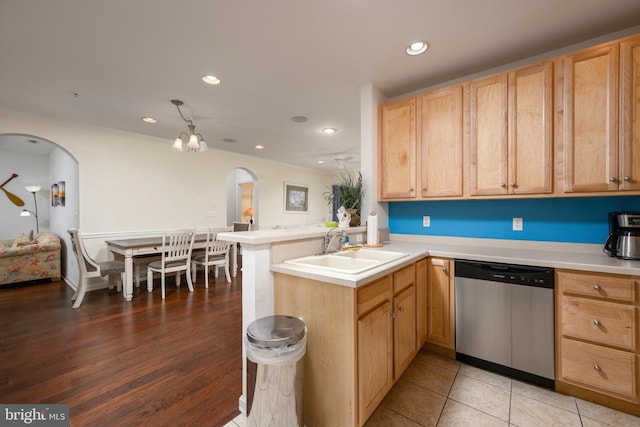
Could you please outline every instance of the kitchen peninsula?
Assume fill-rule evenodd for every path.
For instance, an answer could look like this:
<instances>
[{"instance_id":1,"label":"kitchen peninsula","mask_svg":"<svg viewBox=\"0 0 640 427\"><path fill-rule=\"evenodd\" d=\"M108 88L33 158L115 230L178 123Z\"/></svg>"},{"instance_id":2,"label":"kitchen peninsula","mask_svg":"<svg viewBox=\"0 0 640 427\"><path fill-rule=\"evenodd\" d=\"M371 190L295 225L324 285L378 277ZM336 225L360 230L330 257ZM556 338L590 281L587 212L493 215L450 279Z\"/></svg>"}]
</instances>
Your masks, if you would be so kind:
<instances>
[{"instance_id":1,"label":"kitchen peninsula","mask_svg":"<svg viewBox=\"0 0 640 427\"><path fill-rule=\"evenodd\" d=\"M380 283L380 290L393 283L394 273L405 274L407 268L419 268L419 262L428 257L435 257L521 264L604 275L618 275L632 277L634 284L633 295L638 295L640 272L638 262L615 259L602 254L601 245L486 239L453 238L426 236L392 235L391 240L385 244L383 250L402 252L409 254L393 262L355 275L348 275L288 264L285 260L322 252L325 227L313 227L218 234L219 238L241 243L243 250L243 328L257 318L278 314L299 315L295 313L276 313L277 302L276 281L290 287L298 283L328 284L328 288L337 293L350 292L354 295L362 287L372 288ZM340 403L348 406L342 411L336 409L332 412L345 414L344 425L357 425L363 416L357 414L363 409L358 407L357 398ZM570 386L564 389L576 395L585 386L574 378L556 378L557 382L566 382ZM333 390L326 390L323 396L305 395L305 423L307 415L307 407L315 400L329 399L334 395L339 395ZM632 394L625 397L626 401L637 401L637 369L632 369L635 374ZM352 243L357 241L357 235L365 233L365 228L354 228L349 230ZM310 326L308 348L324 344L313 343L314 331ZM350 333L354 341L358 339L354 326L342 326L351 329ZM400 286L391 298L398 298L406 287ZM305 367L305 383L313 380L313 376L306 374L311 367ZM244 412L244 397L240 398L240 408ZM557 334L562 336L561 325L556 325ZM243 394L246 393L246 381L243 375ZM355 347L357 342L342 343ZM356 372L353 361L349 369ZM622 405L622 409L630 411L629 407ZM637 296L633 300L637 306ZM596 386L595 391L603 391Z\"/></svg>"}]
</instances>

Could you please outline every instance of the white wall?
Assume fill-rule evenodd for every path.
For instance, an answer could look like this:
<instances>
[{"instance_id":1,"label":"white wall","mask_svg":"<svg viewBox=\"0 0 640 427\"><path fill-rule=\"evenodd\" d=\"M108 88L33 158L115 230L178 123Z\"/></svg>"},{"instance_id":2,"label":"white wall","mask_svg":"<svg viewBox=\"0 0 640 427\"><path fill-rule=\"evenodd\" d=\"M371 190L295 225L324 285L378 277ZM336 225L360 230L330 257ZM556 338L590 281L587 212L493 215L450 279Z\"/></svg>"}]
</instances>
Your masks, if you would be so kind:
<instances>
[{"instance_id":1,"label":"white wall","mask_svg":"<svg viewBox=\"0 0 640 427\"><path fill-rule=\"evenodd\" d=\"M12 112L0 111L0 133L15 133L33 135L53 142L72 155L78 162L78 190L67 187L67 194L78 193L79 230L86 238L88 250L99 259L108 259L108 254L103 240L143 232L156 232L165 228L189 226L201 228L227 226L226 177L234 168L243 167L252 171L258 179L258 215L262 227L286 224L309 224L323 222L325 209L322 194L329 181L328 175L322 171L311 171L253 157L213 150L203 153L180 153L170 149L171 141L104 128L26 116ZM284 214L283 209L283 185L284 181L307 185L310 189L310 212L306 214ZM207 217L207 211L217 211L216 217ZM42 185L48 185L49 176L45 174ZM43 199L44 207L49 200Z\"/></svg>"},{"instance_id":2,"label":"white wall","mask_svg":"<svg viewBox=\"0 0 640 427\"><path fill-rule=\"evenodd\" d=\"M36 223L33 216L21 217L20 214L23 208L35 211L33 195L24 188L29 185L39 185L43 188L35 195L38 205L39 228L41 232L49 230L49 172L48 155L31 155L22 153L6 151L0 151L0 184L10 177L15 172L18 176L5 185L4 189L24 200L25 205L21 207L14 205L2 191L0 195L0 239L9 239L14 238L21 233L27 233L32 229L36 234Z\"/></svg>"},{"instance_id":3,"label":"white wall","mask_svg":"<svg viewBox=\"0 0 640 427\"><path fill-rule=\"evenodd\" d=\"M65 279L69 282L75 284L79 281L79 272L76 258L73 254L70 237L67 230L78 226L79 212L79 196L78 165L75 159L63 150L56 147L49 157L49 183L65 181L65 205L61 206L51 207L51 203L48 203L50 215L50 231L61 238L62 248L62 269Z\"/></svg>"}]
</instances>

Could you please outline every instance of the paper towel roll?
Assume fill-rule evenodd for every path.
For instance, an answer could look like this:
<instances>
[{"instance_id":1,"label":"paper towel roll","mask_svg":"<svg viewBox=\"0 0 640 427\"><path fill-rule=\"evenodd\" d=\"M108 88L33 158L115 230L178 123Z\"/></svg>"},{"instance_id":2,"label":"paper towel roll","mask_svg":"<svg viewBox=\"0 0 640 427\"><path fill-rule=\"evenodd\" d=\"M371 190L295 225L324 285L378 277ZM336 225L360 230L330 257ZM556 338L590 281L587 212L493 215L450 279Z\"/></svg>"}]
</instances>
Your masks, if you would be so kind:
<instances>
[{"instance_id":1,"label":"paper towel roll","mask_svg":"<svg viewBox=\"0 0 640 427\"><path fill-rule=\"evenodd\" d=\"M371 246L378 244L378 218L376 212L372 211L370 215L367 218L367 245Z\"/></svg>"}]
</instances>

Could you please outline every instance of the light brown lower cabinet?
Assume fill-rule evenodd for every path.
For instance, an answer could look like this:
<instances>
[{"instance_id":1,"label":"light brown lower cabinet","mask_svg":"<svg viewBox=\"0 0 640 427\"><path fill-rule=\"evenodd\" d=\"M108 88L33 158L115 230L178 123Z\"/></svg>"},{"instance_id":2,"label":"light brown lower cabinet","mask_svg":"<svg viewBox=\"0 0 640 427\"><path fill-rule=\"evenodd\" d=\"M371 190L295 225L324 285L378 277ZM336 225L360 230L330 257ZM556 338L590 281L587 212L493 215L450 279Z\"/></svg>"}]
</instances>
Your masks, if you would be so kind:
<instances>
[{"instance_id":1,"label":"light brown lower cabinet","mask_svg":"<svg viewBox=\"0 0 640 427\"><path fill-rule=\"evenodd\" d=\"M359 288L352 288L275 272L274 294L275 300L275 314L289 315L301 318L308 328L304 375L304 423L308 426L362 426L375 410L382 400L416 355L418 348L416 284L416 271L425 271L412 263Z\"/></svg>"},{"instance_id":2,"label":"light brown lower cabinet","mask_svg":"<svg viewBox=\"0 0 640 427\"><path fill-rule=\"evenodd\" d=\"M454 287L454 260L445 258L427 258L427 307L426 314L427 318L426 347L431 350L453 358L455 357L455 310Z\"/></svg>"},{"instance_id":3,"label":"light brown lower cabinet","mask_svg":"<svg viewBox=\"0 0 640 427\"><path fill-rule=\"evenodd\" d=\"M639 303L640 281L639 277L561 270L556 270L556 390L640 416L640 360Z\"/></svg>"}]
</instances>

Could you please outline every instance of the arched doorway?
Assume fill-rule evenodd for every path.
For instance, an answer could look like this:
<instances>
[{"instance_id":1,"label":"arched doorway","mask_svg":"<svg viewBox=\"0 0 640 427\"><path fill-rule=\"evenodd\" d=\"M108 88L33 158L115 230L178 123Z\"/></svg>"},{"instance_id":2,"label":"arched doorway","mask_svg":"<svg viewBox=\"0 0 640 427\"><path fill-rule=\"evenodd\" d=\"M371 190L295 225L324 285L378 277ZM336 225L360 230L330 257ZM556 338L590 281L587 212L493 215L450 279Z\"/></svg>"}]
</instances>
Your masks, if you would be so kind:
<instances>
[{"instance_id":1,"label":"arched doorway","mask_svg":"<svg viewBox=\"0 0 640 427\"><path fill-rule=\"evenodd\" d=\"M227 175L227 225L231 225L234 222L252 222L252 228L258 228L259 224L258 205L258 181L257 177L251 170L244 168L236 168Z\"/></svg>"},{"instance_id":2,"label":"arched doorway","mask_svg":"<svg viewBox=\"0 0 640 427\"><path fill-rule=\"evenodd\" d=\"M19 175L7 185L7 189L21 198L25 204L24 208L34 211L37 202L38 214L38 227L40 232L47 231L59 236L62 242L61 268L63 277L70 283L78 283L78 271L67 231L70 227L79 227L79 183L78 162L71 154L54 142L34 135L12 133L0 135L0 183L13 174ZM21 217L20 213L23 207L16 207L5 195L0 195L0 212L3 212L3 220L0 224L0 238L11 238L15 234L36 228L35 217ZM65 192L64 204L52 205L51 189L54 184L58 185L64 182ZM41 186L35 197L24 188L27 186Z\"/></svg>"}]
</instances>

